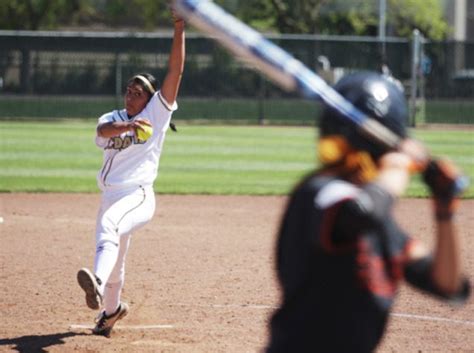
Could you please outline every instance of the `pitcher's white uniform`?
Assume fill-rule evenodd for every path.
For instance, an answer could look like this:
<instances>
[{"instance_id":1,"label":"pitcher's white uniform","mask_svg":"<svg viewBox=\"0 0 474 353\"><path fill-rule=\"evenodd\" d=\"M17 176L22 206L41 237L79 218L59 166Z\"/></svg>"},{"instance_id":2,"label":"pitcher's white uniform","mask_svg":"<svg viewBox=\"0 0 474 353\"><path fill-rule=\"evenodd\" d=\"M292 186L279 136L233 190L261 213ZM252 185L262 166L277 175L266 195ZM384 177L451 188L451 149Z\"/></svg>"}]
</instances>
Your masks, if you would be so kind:
<instances>
[{"instance_id":1,"label":"pitcher's white uniform","mask_svg":"<svg viewBox=\"0 0 474 353\"><path fill-rule=\"evenodd\" d=\"M120 302L120 295L124 279L125 258L132 232L141 227L151 220L155 210L155 199L153 184L157 176L160 158L166 133L169 127L172 114L177 108L177 104L169 105L159 92L156 92L142 111L134 117L129 118L125 109L105 114L99 118L98 125L115 121L127 121L140 118L149 120L153 128L153 135L145 142L137 140L133 131L123 133L119 136L108 138L96 136L96 145L104 150L104 158L102 167L97 176L98 185L102 192L102 199L96 226L96 252L94 268L95 273L102 283L99 290L103 293L103 304L106 312L113 312L118 306Z\"/></svg>"}]
</instances>

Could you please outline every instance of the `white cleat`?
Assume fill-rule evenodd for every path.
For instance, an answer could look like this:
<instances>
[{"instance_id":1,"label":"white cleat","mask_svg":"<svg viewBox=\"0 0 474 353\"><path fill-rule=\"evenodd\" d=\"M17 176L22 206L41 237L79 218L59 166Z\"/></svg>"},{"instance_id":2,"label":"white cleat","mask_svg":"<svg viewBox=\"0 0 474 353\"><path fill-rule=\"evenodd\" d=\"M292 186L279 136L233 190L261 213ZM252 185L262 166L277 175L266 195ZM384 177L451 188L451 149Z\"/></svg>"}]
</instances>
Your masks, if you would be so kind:
<instances>
[{"instance_id":1,"label":"white cleat","mask_svg":"<svg viewBox=\"0 0 474 353\"><path fill-rule=\"evenodd\" d=\"M96 325L93 330L93 334L97 335L101 335L106 337L110 337L111 332L116 322L126 316L129 312L129 308L128 304L124 303L120 303L119 307L113 315L107 316L103 310L96 319Z\"/></svg>"},{"instance_id":2,"label":"white cleat","mask_svg":"<svg viewBox=\"0 0 474 353\"><path fill-rule=\"evenodd\" d=\"M92 272L85 268L83 268L78 271L77 275L77 279L80 286L85 292L86 296L85 295L87 306L90 308L95 310L99 309L102 304L102 296L99 292L100 281Z\"/></svg>"}]
</instances>

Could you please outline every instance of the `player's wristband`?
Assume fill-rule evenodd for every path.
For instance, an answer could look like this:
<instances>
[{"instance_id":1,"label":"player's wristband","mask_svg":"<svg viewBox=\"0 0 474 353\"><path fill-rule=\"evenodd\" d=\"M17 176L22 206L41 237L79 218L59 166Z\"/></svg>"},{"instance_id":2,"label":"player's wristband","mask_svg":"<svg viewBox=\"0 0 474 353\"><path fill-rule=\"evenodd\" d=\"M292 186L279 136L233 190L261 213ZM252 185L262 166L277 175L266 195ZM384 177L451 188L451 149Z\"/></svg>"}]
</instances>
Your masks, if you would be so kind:
<instances>
[{"instance_id":1,"label":"player's wristband","mask_svg":"<svg viewBox=\"0 0 474 353\"><path fill-rule=\"evenodd\" d=\"M458 199L443 200L438 198L434 198L434 203L435 219L438 221L448 221L452 220L458 205L459 204Z\"/></svg>"},{"instance_id":2,"label":"player's wristband","mask_svg":"<svg viewBox=\"0 0 474 353\"><path fill-rule=\"evenodd\" d=\"M435 214L435 220L439 222L446 221L450 221L453 219L454 215L452 212L442 211L437 211Z\"/></svg>"}]
</instances>

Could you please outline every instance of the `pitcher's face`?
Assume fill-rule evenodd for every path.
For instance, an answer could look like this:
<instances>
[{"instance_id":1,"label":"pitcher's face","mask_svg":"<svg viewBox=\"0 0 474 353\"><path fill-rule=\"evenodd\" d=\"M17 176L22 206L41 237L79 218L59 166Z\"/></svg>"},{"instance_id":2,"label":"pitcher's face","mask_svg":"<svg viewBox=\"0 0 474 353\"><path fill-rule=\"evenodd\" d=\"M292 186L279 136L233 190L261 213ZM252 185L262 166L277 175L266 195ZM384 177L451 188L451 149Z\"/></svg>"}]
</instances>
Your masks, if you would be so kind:
<instances>
[{"instance_id":1,"label":"pitcher's face","mask_svg":"<svg viewBox=\"0 0 474 353\"><path fill-rule=\"evenodd\" d=\"M130 116L134 116L141 112L145 107L148 102L150 96L139 83L130 83L127 87L124 99L125 103L125 107L128 115Z\"/></svg>"}]
</instances>

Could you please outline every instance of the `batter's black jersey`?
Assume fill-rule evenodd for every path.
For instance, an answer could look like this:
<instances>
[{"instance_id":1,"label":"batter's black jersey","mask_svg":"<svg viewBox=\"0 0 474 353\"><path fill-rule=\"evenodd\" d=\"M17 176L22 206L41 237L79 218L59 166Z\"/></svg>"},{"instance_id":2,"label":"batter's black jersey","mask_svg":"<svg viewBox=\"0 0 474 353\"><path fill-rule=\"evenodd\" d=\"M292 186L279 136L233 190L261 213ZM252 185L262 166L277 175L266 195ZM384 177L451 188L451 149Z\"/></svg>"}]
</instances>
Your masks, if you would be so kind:
<instances>
[{"instance_id":1,"label":"batter's black jersey","mask_svg":"<svg viewBox=\"0 0 474 353\"><path fill-rule=\"evenodd\" d=\"M420 289L442 296L432 285L430 278L430 257L414 262L408 262L407 254L414 241L397 226L391 216L393 200L387 193L376 186L368 184L361 189L343 180L315 175L306 179L292 193L280 228L277 249L277 273L283 293L282 305L273 315L270 325L271 337L267 352L372 352L382 337L399 282L403 278ZM464 291L459 297L467 297Z\"/></svg>"}]
</instances>

